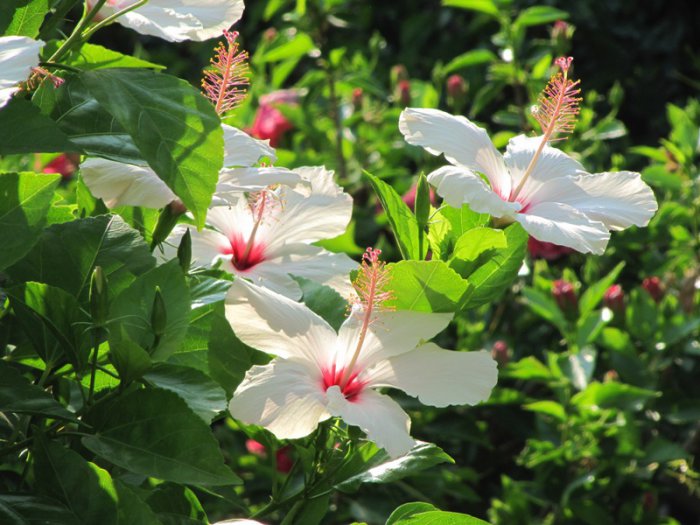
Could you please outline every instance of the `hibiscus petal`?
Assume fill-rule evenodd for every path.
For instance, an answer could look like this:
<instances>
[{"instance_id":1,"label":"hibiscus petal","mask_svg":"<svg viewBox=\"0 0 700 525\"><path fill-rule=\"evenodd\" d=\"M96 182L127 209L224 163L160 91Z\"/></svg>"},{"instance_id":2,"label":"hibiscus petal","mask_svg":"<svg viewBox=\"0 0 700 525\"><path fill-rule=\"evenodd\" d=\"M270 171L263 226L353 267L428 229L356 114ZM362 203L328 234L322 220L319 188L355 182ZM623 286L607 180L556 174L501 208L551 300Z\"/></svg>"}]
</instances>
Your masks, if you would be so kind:
<instances>
[{"instance_id":1,"label":"hibiscus petal","mask_svg":"<svg viewBox=\"0 0 700 525\"><path fill-rule=\"evenodd\" d=\"M603 253L611 235L603 223L589 219L586 215L566 204L553 202L545 202L530 207L527 212L518 214L516 218L527 232L538 240L569 247L579 252L586 253L590 252L599 255Z\"/></svg>"},{"instance_id":2,"label":"hibiscus petal","mask_svg":"<svg viewBox=\"0 0 700 525\"><path fill-rule=\"evenodd\" d=\"M624 171L622 172L609 172L594 174L580 174L573 180L583 191L558 201L569 204L581 211L593 220L602 222L610 230L621 230L633 225L645 227L658 208L655 196L651 188L643 182L639 173Z\"/></svg>"},{"instance_id":3,"label":"hibiscus petal","mask_svg":"<svg viewBox=\"0 0 700 525\"><path fill-rule=\"evenodd\" d=\"M244 168L222 169L219 174L219 178L216 193L214 197L218 202L226 198L226 194L261 191L271 185L282 184L289 186L296 186L302 182L302 178L296 173L285 168L267 167L259 168L250 167Z\"/></svg>"},{"instance_id":4,"label":"hibiscus petal","mask_svg":"<svg viewBox=\"0 0 700 525\"><path fill-rule=\"evenodd\" d=\"M140 206L157 209L163 207L177 198L170 188L150 168L126 164L98 158L89 158L81 164L80 169L83 180L95 197L103 199L107 208L113 208L121 206Z\"/></svg>"},{"instance_id":5,"label":"hibiscus petal","mask_svg":"<svg viewBox=\"0 0 700 525\"><path fill-rule=\"evenodd\" d=\"M379 363L376 368L367 372L366 376L372 386L387 386L400 389L410 395L417 397L422 403L438 407L467 404L472 405L487 399L497 380L497 364L487 351L463 352L445 350L430 342L412 351Z\"/></svg>"},{"instance_id":6,"label":"hibiscus petal","mask_svg":"<svg viewBox=\"0 0 700 525\"><path fill-rule=\"evenodd\" d=\"M22 36L5 36L0 38L0 108L6 105L14 93L19 90L18 84L29 77L33 67L39 66L39 53L45 42Z\"/></svg>"},{"instance_id":7,"label":"hibiscus petal","mask_svg":"<svg viewBox=\"0 0 700 525\"><path fill-rule=\"evenodd\" d=\"M227 294L225 304L225 314L235 333L244 343L259 350L288 359L295 359L316 364L319 370L324 366L329 353L328 349L333 347L337 336L334 330L321 318L304 305L261 287L249 283L238 277L233 283Z\"/></svg>"},{"instance_id":8,"label":"hibiscus petal","mask_svg":"<svg viewBox=\"0 0 700 525\"><path fill-rule=\"evenodd\" d=\"M306 436L315 430L319 422L329 418L325 405L325 397L321 388L320 373L303 363L275 358L269 365L252 367L234 393L229 405L230 412L233 417L248 424L258 425L264 427L280 439L294 439Z\"/></svg>"},{"instance_id":9,"label":"hibiscus petal","mask_svg":"<svg viewBox=\"0 0 700 525\"><path fill-rule=\"evenodd\" d=\"M451 115L445 112L433 109L406 108L401 114L399 120L399 128L409 144L421 146L434 155L444 154L449 162L467 167L471 170L483 173L488 179L495 193L507 198L511 191L510 178L501 155L496 149L485 130L477 126L464 117Z\"/></svg>"},{"instance_id":10,"label":"hibiscus petal","mask_svg":"<svg viewBox=\"0 0 700 525\"><path fill-rule=\"evenodd\" d=\"M258 162L261 157L268 157L273 163L276 159L275 150L269 145L269 141L256 139L252 137L243 131L232 126L222 124L224 140L224 167L230 167L239 166L248 167L252 166Z\"/></svg>"},{"instance_id":11,"label":"hibiscus petal","mask_svg":"<svg viewBox=\"0 0 700 525\"><path fill-rule=\"evenodd\" d=\"M221 36L223 30L229 28L242 17L244 6L243 0L149 0L147 4L123 15L117 19L117 23L130 28L142 34L159 37L172 42L179 42L187 40L201 41ZM113 8L109 10L104 9L99 12L103 15L108 15L116 10ZM126 5L133 3L129 1Z\"/></svg>"},{"instance_id":12,"label":"hibiscus petal","mask_svg":"<svg viewBox=\"0 0 700 525\"><path fill-rule=\"evenodd\" d=\"M447 165L440 168L429 174L427 178L430 184L435 186L438 194L442 197L449 206L459 208L467 202L472 210L481 213L488 213L497 218L514 215L521 208L521 204L508 202L504 200L487 186L481 178L465 168L458 166Z\"/></svg>"},{"instance_id":13,"label":"hibiscus petal","mask_svg":"<svg viewBox=\"0 0 700 525\"><path fill-rule=\"evenodd\" d=\"M410 435L410 420L408 416L395 401L387 396L379 394L369 389L365 389L350 401L346 400L338 386L331 386L326 393L328 400L328 410L332 415L340 417L348 424L360 427L371 441L375 442L379 447L384 448L391 457L397 457L405 454L415 445L415 441Z\"/></svg>"},{"instance_id":14,"label":"hibiscus petal","mask_svg":"<svg viewBox=\"0 0 700 525\"><path fill-rule=\"evenodd\" d=\"M524 204L535 204L552 199L544 197L542 193L554 179L572 176L583 170L583 166L561 150L545 145L528 179L519 194L517 200ZM529 164L540 145L542 137L527 137L523 134L510 139L504 159L512 178L513 190L517 187Z\"/></svg>"},{"instance_id":15,"label":"hibiscus petal","mask_svg":"<svg viewBox=\"0 0 700 525\"><path fill-rule=\"evenodd\" d=\"M206 229L199 231L196 228L180 224L176 226L156 254L160 260L165 262L176 257L178 248L185 232L189 229L191 237L191 262L193 266L212 266L216 264L218 260L231 261L231 255L226 253L230 248L230 243L224 235L214 230Z\"/></svg>"},{"instance_id":16,"label":"hibiscus petal","mask_svg":"<svg viewBox=\"0 0 700 525\"><path fill-rule=\"evenodd\" d=\"M358 368L366 368L379 361L412 351L424 340L428 340L444 329L452 319L453 313L429 313L403 310L377 312L366 333L358 363ZM362 311L355 312L344 322L339 331L336 350L339 354L336 359L339 365L349 362L358 344L362 326Z\"/></svg>"},{"instance_id":17,"label":"hibiscus petal","mask_svg":"<svg viewBox=\"0 0 700 525\"><path fill-rule=\"evenodd\" d=\"M253 228L254 221L250 207L247 200L244 195L239 196L221 201L223 204L212 206L207 213L207 224L215 228L223 234L228 240L232 239L236 236L242 236L242 238L247 240Z\"/></svg>"}]
</instances>

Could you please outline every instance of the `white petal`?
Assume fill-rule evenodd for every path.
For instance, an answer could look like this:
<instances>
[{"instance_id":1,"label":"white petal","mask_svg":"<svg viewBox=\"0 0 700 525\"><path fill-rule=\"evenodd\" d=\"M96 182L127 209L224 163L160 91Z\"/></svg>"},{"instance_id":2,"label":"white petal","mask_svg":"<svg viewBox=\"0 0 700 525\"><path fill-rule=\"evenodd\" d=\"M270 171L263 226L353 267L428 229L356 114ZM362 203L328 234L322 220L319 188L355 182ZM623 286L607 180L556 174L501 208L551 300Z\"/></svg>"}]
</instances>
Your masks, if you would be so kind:
<instances>
[{"instance_id":1,"label":"white petal","mask_svg":"<svg viewBox=\"0 0 700 525\"><path fill-rule=\"evenodd\" d=\"M247 240L253 228L254 220L247 200L243 195L237 198L227 199L224 204L212 206L207 213L207 224L218 230L229 240L238 235Z\"/></svg>"},{"instance_id":2,"label":"white petal","mask_svg":"<svg viewBox=\"0 0 700 525\"><path fill-rule=\"evenodd\" d=\"M215 197L221 197L226 198L226 194L261 191L271 185L282 184L289 186L296 186L303 181L300 176L292 171L285 168L268 167L258 168L251 167L245 168L222 169L219 174L219 179Z\"/></svg>"},{"instance_id":3,"label":"white petal","mask_svg":"<svg viewBox=\"0 0 700 525\"><path fill-rule=\"evenodd\" d=\"M379 394L370 389L366 389L349 401L343 396L338 386L331 386L326 393L328 400L328 410L332 415L340 417L348 424L360 427L371 441L375 442L379 447L384 448L391 457L397 457L405 454L415 445L415 441L410 435L410 419L397 403L387 396Z\"/></svg>"},{"instance_id":4,"label":"white petal","mask_svg":"<svg viewBox=\"0 0 700 525\"><path fill-rule=\"evenodd\" d=\"M582 165L561 150L545 145L528 179L519 194L517 200L524 204L534 204L552 199L541 198L540 194L553 179L571 176L584 169ZM529 164L541 142L541 137L527 137L523 134L510 139L504 159L512 177L513 190L517 187Z\"/></svg>"},{"instance_id":5,"label":"white petal","mask_svg":"<svg viewBox=\"0 0 700 525\"><path fill-rule=\"evenodd\" d=\"M320 373L303 363L275 358L270 364L263 366L254 366L246 374L245 378L234 393L229 405L229 409L233 417L246 423L263 426L280 439L294 439L306 436L315 430L319 422L329 418L325 405L325 397L321 387L322 381Z\"/></svg>"},{"instance_id":6,"label":"white petal","mask_svg":"<svg viewBox=\"0 0 700 525\"><path fill-rule=\"evenodd\" d=\"M426 150L435 155L443 153L449 162L467 167L471 170L483 173L488 179L494 191L507 199L511 191L510 178L504 164L503 157L496 149L485 130L477 126L464 117L451 115L442 111L431 109L406 108L400 115L399 128L409 144L423 146Z\"/></svg>"},{"instance_id":7,"label":"white petal","mask_svg":"<svg viewBox=\"0 0 700 525\"><path fill-rule=\"evenodd\" d=\"M0 108L6 105L14 93L19 89L18 84L28 78L32 72L32 68L39 65L39 53L45 42L22 36L5 36L0 38Z\"/></svg>"},{"instance_id":8,"label":"white petal","mask_svg":"<svg viewBox=\"0 0 700 525\"><path fill-rule=\"evenodd\" d=\"M649 186L643 182L639 173L624 171L622 172L608 172L596 174L580 174L574 178L575 183L584 191L559 201L572 205L592 219L603 222L608 229L621 230L633 225L640 226L646 226L659 207L653 192Z\"/></svg>"},{"instance_id":9,"label":"white petal","mask_svg":"<svg viewBox=\"0 0 700 525\"><path fill-rule=\"evenodd\" d=\"M351 219L352 213L352 197L346 193L332 180L333 172L322 169L313 172L314 176L310 178L311 189L298 187L294 189L286 187L280 188L280 199L281 207L277 222L271 228L268 237L275 245L286 243L307 243L335 237L344 233ZM296 170L302 177L308 176L309 172Z\"/></svg>"},{"instance_id":10,"label":"white petal","mask_svg":"<svg viewBox=\"0 0 700 525\"><path fill-rule=\"evenodd\" d=\"M387 386L401 389L408 394L417 397L422 403L438 407L467 404L473 405L487 399L497 381L497 364L487 351L469 352L447 351L434 344L430 343L421 346L412 351L379 363L377 367L367 373L371 386Z\"/></svg>"},{"instance_id":11,"label":"white petal","mask_svg":"<svg viewBox=\"0 0 700 525\"><path fill-rule=\"evenodd\" d=\"M375 314L375 318L370 325L363 342L360 356L357 362L359 368L369 367L376 362L414 350L423 341L427 341L443 330L451 320L454 314L448 313L430 313L410 311L386 311ZM338 333L337 356L336 361L340 366L349 362L357 346L361 332L362 322L362 311L354 311L352 315L344 322Z\"/></svg>"},{"instance_id":12,"label":"white petal","mask_svg":"<svg viewBox=\"0 0 700 525\"><path fill-rule=\"evenodd\" d=\"M569 247L579 252L586 253L590 252L599 255L603 253L611 235L603 223L591 220L585 215L567 204L552 202L545 202L531 207L524 213L517 214L516 219L528 233L538 240Z\"/></svg>"},{"instance_id":13,"label":"white petal","mask_svg":"<svg viewBox=\"0 0 700 525\"><path fill-rule=\"evenodd\" d=\"M303 305L264 288L249 283L237 277L227 294L225 304L225 314L235 333L243 342L256 349L288 359L295 359L315 364L320 370L328 360L337 337L335 331L321 318Z\"/></svg>"},{"instance_id":14,"label":"white petal","mask_svg":"<svg viewBox=\"0 0 700 525\"><path fill-rule=\"evenodd\" d=\"M252 137L243 131L228 125L222 124L224 140L224 161L223 166L228 167L240 166L247 167L255 165L261 157L269 157L273 163L276 159L275 150L269 145L269 141L256 139Z\"/></svg>"},{"instance_id":15,"label":"white petal","mask_svg":"<svg viewBox=\"0 0 700 525\"><path fill-rule=\"evenodd\" d=\"M159 37L172 42L180 42L186 40L201 41L221 36L223 30L229 28L241 18L244 8L244 0L149 0L147 4L123 15L118 18L117 22L142 34ZM132 0L122 0L115 3L116 8L105 8L100 11L100 15L107 16L123 6L133 4Z\"/></svg>"},{"instance_id":16,"label":"white petal","mask_svg":"<svg viewBox=\"0 0 700 525\"><path fill-rule=\"evenodd\" d=\"M481 178L464 167L447 165L440 168L429 174L427 178L430 184L434 185L438 194L452 207L460 208L466 202L472 210L481 213L487 213L497 218L514 215L522 206L518 203L507 202L487 186Z\"/></svg>"},{"instance_id":17,"label":"white petal","mask_svg":"<svg viewBox=\"0 0 700 525\"><path fill-rule=\"evenodd\" d=\"M177 198L170 188L150 168L126 164L98 158L89 158L80 165L80 172L85 183L95 197L103 199L107 208L114 208L120 206L140 206L157 209L163 207Z\"/></svg>"}]
</instances>

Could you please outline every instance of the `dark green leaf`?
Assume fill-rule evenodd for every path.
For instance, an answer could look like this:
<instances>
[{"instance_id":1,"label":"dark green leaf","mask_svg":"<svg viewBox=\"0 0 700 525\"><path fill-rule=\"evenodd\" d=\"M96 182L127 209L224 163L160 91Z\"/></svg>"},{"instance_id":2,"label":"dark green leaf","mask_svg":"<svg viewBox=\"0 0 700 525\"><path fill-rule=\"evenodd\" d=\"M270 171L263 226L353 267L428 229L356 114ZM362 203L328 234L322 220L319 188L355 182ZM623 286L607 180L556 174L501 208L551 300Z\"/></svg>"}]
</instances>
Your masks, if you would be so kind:
<instances>
[{"instance_id":1,"label":"dark green leaf","mask_svg":"<svg viewBox=\"0 0 700 525\"><path fill-rule=\"evenodd\" d=\"M424 253L419 253L418 238L419 234L418 225L415 217L409 208L403 201L400 195L389 185L383 181L367 172L365 172L387 215L403 259L423 260Z\"/></svg>"},{"instance_id":2,"label":"dark green leaf","mask_svg":"<svg viewBox=\"0 0 700 525\"><path fill-rule=\"evenodd\" d=\"M223 163L223 133L219 119L210 102L188 83L175 77L142 69L119 68L88 71L79 76L100 104L129 134L149 165L183 202L193 214L199 227L204 225L207 210L218 179L218 173Z\"/></svg>"},{"instance_id":3,"label":"dark green leaf","mask_svg":"<svg viewBox=\"0 0 700 525\"><path fill-rule=\"evenodd\" d=\"M521 291L527 300L527 304L533 311L546 320L553 324L563 333L567 331L567 322L561 310L550 296L534 288L525 288Z\"/></svg>"},{"instance_id":4,"label":"dark green leaf","mask_svg":"<svg viewBox=\"0 0 700 525\"><path fill-rule=\"evenodd\" d=\"M377 448L373 443L367 442L361 446L357 457L362 459L344 467L336 476L336 480L342 480L335 486L339 490L350 493L354 492L364 483L391 483L441 463L454 463L453 459L437 446L431 443L419 442L405 455L392 460L383 450Z\"/></svg>"},{"instance_id":5,"label":"dark green leaf","mask_svg":"<svg viewBox=\"0 0 700 525\"><path fill-rule=\"evenodd\" d=\"M507 244L506 248L499 250L484 264L478 268L469 276L468 281L474 288L473 292L469 297L463 308L473 308L491 301L497 298L508 288L512 285L522 265L526 251L528 235L520 225L516 223L509 226L505 229Z\"/></svg>"},{"instance_id":6,"label":"dark green leaf","mask_svg":"<svg viewBox=\"0 0 700 525\"><path fill-rule=\"evenodd\" d=\"M0 412L10 412L45 416L70 420L74 420L75 416L61 405L49 394L38 386L32 384L27 380L14 368L8 364L0 361Z\"/></svg>"},{"instance_id":7,"label":"dark green leaf","mask_svg":"<svg viewBox=\"0 0 700 525\"><path fill-rule=\"evenodd\" d=\"M463 279L443 261L403 261L387 265L390 276L389 287L392 291L393 297L387 304L394 307L398 310L411 310L427 312L454 312L458 310L470 290L470 286L467 281Z\"/></svg>"},{"instance_id":8,"label":"dark green leaf","mask_svg":"<svg viewBox=\"0 0 700 525\"><path fill-rule=\"evenodd\" d=\"M226 485L238 483L239 479L225 464L217 442L206 424L196 416L178 395L161 389L136 390L120 397L106 406L98 406L86 419L96 430L96 434L82 438L83 445L99 456L129 471L178 483L210 485Z\"/></svg>"},{"instance_id":9,"label":"dark green leaf","mask_svg":"<svg viewBox=\"0 0 700 525\"><path fill-rule=\"evenodd\" d=\"M90 277L95 266L101 266L107 279L111 296L117 294L132 282L136 276L155 266L155 261L143 240L138 233L129 227L117 216L98 216L50 226L44 230L38 242L25 258L8 270L9 274L19 281L38 281L62 288L82 300L87 301Z\"/></svg>"},{"instance_id":10,"label":"dark green leaf","mask_svg":"<svg viewBox=\"0 0 700 525\"><path fill-rule=\"evenodd\" d=\"M162 483L147 498L148 505L157 513L158 517L164 525L195 525L208 522L207 516L201 504L194 493L189 488L171 483Z\"/></svg>"},{"instance_id":11,"label":"dark green leaf","mask_svg":"<svg viewBox=\"0 0 700 525\"><path fill-rule=\"evenodd\" d=\"M45 222L54 191L57 187L61 176L46 174L42 175L27 173L6 173L0 175L0 247L0 271L22 258L32 247L38 239Z\"/></svg>"},{"instance_id":12,"label":"dark green leaf","mask_svg":"<svg viewBox=\"0 0 700 525\"><path fill-rule=\"evenodd\" d=\"M110 344L109 358L119 375L121 381L128 383L140 379L143 375L151 366L152 362L149 354L144 349L129 338L123 331L118 341L113 340Z\"/></svg>"},{"instance_id":13,"label":"dark green leaf","mask_svg":"<svg viewBox=\"0 0 700 525\"><path fill-rule=\"evenodd\" d=\"M157 363L144 374L143 378L150 383L160 388L171 391L179 395L198 416L208 423L228 406L226 394L222 387L202 372L196 369L184 366L166 363Z\"/></svg>"},{"instance_id":14,"label":"dark green leaf","mask_svg":"<svg viewBox=\"0 0 700 525\"><path fill-rule=\"evenodd\" d=\"M134 490L124 483L115 478L114 483L118 498L118 509L117 520L119 525L162 525L159 519L147 504L138 497Z\"/></svg>"},{"instance_id":15,"label":"dark green leaf","mask_svg":"<svg viewBox=\"0 0 700 525\"><path fill-rule=\"evenodd\" d=\"M73 151L78 152L82 151L80 143L71 141L69 137L56 122L47 116L42 114L39 108L27 100L16 97L11 100L9 104L0 110L0 155L41 152L56 152Z\"/></svg>"},{"instance_id":16,"label":"dark green leaf","mask_svg":"<svg viewBox=\"0 0 700 525\"><path fill-rule=\"evenodd\" d=\"M302 277L294 277L301 289L303 295L302 300L307 307L324 319L337 331L347 317L348 302L336 291L329 287Z\"/></svg>"},{"instance_id":17,"label":"dark green leaf","mask_svg":"<svg viewBox=\"0 0 700 525\"><path fill-rule=\"evenodd\" d=\"M617 279L621 271L625 265L625 262L621 262L607 275L602 279L591 286L581 295L579 302L580 317L584 318L593 311L603 298L605 293L609 287L613 285Z\"/></svg>"},{"instance_id":18,"label":"dark green leaf","mask_svg":"<svg viewBox=\"0 0 700 525\"><path fill-rule=\"evenodd\" d=\"M110 344L120 341L122 333L117 327L121 326L132 341L143 348L148 348L153 360L165 360L180 347L187 331L190 315L190 304L188 290L184 276L177 260L172 260L167 263L152 269L137 278L112 302L110 316L114 323L110 333ZM162 336L156 340L151 322L157 286L163 299L162 304L165 309L165 324Z\"/></svg>"},{"instance_id":19,"label":"dark green leaf","mask_svg":"<svg viewBox=\"0 0 700 525\"><path fill-rule=\"evenodd\" d=\"M83 525L79 518L60 503L52 499L29 495L0 494L0 522L7 525Z\"/></svg>"}]
</instances>

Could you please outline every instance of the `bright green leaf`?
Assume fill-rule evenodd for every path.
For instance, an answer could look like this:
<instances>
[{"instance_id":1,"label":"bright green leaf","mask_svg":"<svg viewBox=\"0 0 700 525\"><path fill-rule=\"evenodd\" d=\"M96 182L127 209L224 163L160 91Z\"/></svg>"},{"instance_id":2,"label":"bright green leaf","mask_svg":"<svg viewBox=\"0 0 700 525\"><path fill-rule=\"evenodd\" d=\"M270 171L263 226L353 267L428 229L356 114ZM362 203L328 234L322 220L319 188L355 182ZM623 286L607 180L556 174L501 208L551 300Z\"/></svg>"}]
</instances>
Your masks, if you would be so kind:
<instances>
[{"instance_id":1,"label":"bright green leaf","mask_svg":"<svg viewBox=\"0 0 700 525\"><path fill-rule=\"evenodd\" d=\"M473 212L466 204L460 209L449 207L445 207L433 214L429 224L428 236L433 254L433 258L439 258L446 261L451 255L457 241L463 234L472 229L477 227L486 226L490 220L489 214L481 214Z\"/></svg>"},{"instance_id":2,"label":"bright green leaf","mask_svg":"<svg viewBox=\"0 0 700 525\"><path fill-rule=\"evenodd\" d=\"M0 8L0 35L6 36L15 35L25 36L35 38L38 34L45 17L49 11L49 0L3 0L3 4Z\"/></svg>"},{"instance_id":3,"label":"bright green leaf","mask_svg":"<svg viewBox=\"0 0 700 525\"><path fill-rule=\"evenodd\" d=\"M614 284L623 268L625 266L625 262L620 262L611 272L602 279L591 286L581 295L579 302L580 317L583 318L592 312L598 305L603 298L608 288Z\"/></svg>"},{"instance_id":4,"label":"bright green leaf","mask_svg":"<svg viewBox=\"0 0 700 525\"><path fill-rule=\"evenodd\" d=\"M496 17L500 16L496 3L492 0L443 0L442 3L444 6L453 7L480 12L486 14Z\"/></svg>"},{"instance_id":5,"label":"bright green leaf","mask_svg":"<svg viewBox=\"0 0 700 525\"><path fill-rule=\"evenodd\" d=\"M564 11L548 6L532 6L522 11L514 22L514 25L524 27L547 24L560 20L564 20L569 17L568 13Z\"/></svg>"},{"instance_id":6,"label":"bright green leaf","mask_svg":"<svg viewBox=\"0 0 700 525\"><path fill-rule=\"evenodd\" d=\"M476 227L466 232L458 238L451 257L448 262L450 267L463 277L468 277L485 257L488 257L493 250L507 248L507 243L504 231L482 227Z\"/></svg>"},{"instance_id":7,"label":"bright green leaf","mask_svg":"<svg viewBox=\"0 0 700 525\"><path fill-rule=\"evenodd\" d=\"M470 285L445 263L438 260L432 261L403 261L387 265L390 276L390 280L388 286L392 293L392 298L387 304L394 307L398 310L410 310L428 312L454 312L459 310L462 303L470 290Z\"/></svg>"},{"instance_id":8,"label":"bright green leaf","mask_svg":"<svg viewBox=\"0 0 700 525\"><path fill-rule=\"evenodd\" d=\"M440 74L447 75L461 69L465 69L497 60L496 54L486 49L477 49L469 51L458 56L453 59L440 69Z\"/></svg>"}]
</instances>

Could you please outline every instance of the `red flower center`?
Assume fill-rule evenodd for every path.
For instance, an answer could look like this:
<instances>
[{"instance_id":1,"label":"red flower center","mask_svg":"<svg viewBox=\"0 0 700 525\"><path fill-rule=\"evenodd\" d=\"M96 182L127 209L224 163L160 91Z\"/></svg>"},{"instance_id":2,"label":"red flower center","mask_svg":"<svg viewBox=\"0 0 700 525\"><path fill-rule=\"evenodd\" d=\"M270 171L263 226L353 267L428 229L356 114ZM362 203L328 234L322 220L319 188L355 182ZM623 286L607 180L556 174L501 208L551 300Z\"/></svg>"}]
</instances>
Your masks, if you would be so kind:
<instances>
[{"instance_id":1,"label":"red flower center","mask_svg":"<svg viewBox=\"0 0 700 525\"><path fill-rule=\"evenodd\" d=\"M249 269L261 262L265 259L265 246L255 242L249 247L247 242L239 234L230 240L230 248L224 250L224 254L232 256L231 264L239 271L244 271Z\"/></svg>"},{"instance_id":2,"label":"red flower center","mask_svg":"<svg viewBox=\"0 0 700 525\"><path fill-rule=\"evenodd\" d=\"M334 364L330 369L323 369L322 374L322 382L324 391L326 391L332 386L339 386L344 397L351 402L357 401L359 395L365 387L366 383L358 379L359 372L352 372L349 376L344 387L341 384L345 371L344 367L338 370Z\"/></svg>"}]
</instances>

